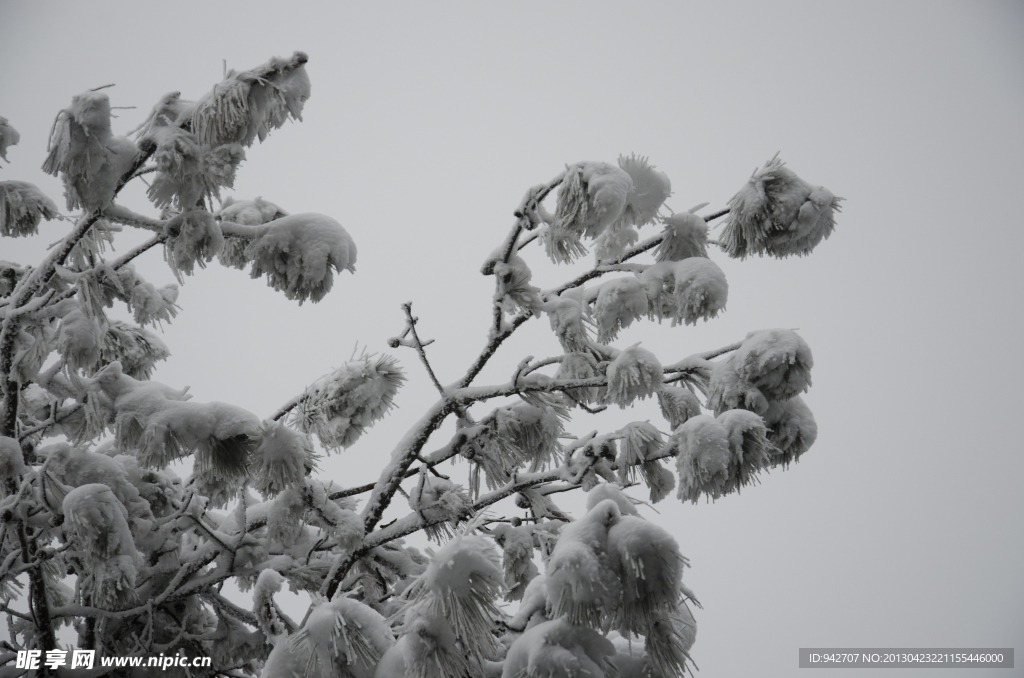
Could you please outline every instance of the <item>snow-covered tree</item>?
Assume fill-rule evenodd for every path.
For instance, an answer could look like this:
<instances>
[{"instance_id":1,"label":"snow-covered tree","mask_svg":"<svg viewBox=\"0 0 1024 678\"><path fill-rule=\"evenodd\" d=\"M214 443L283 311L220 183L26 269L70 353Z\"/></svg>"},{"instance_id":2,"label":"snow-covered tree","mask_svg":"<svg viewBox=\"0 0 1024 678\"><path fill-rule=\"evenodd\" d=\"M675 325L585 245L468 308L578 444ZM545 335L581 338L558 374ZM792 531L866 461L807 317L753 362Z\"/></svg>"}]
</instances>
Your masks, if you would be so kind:
<instances>
[{"instance_id":1,"label":"snow-covered tree","mask_svg":"<svg viewBox=\"0 0 1024 678\"><path fill-rule=\"evenodd\" d=\"M59 627L73 626L74 647L107 656L210 655L214 667L188 675L461 678L467 677L678 676L692 668L696 597L683 582L688 561L671 533L637 511L641 489L649 501L717 499L754 482L760 472L796 461L814 443L817 425L800 396L811 385L811 348L791 329L756 330L730 345L660 358L640 345L614 346L621 330L646 320L688 325L713 319L726 308L728 285L709 248L733 257L807 255L831 233L840 198L801 179L776 157L757 170L721 211L670 212L671 180L642 157L621 156L616 163L579 161L527 191L514 211L514 224L481 267L495 288L482 348L456 382L442 385L433 370L410 303L390 350L411 349L439 394L395 446L375 484L346 488L318 472L318 459L356 447L363 433L386 415L408 372L383 351L354 357L263 417L227 403L194 401L186 389L148 379L170 352L153 329L176 317L177 285L155 287L131 262L158 245L179 283L212 261L249 271L297 303L321 301L342 271L355 271L356 244L329 215L288 212L264 199L221 200L249 146L301 114L311 89L302 52L226 77L195 102L169 93L135 129L116 137L107 93L84 91L57 115L42 169L63 180L66 212L32 183L0 180L0 236L33 237L43 219L68 221L69 232L36 264L0 261L0 372L3 388L0 449L0 595L10 631L0 663L10 667L18 650L60 650ZM514 333L530 321L550 326L560 351L548 358L523 357L505 383L480 384L477 377ZM578 431L574 414L623 409L656 398L663 420ZM546 289L534 285L529 259L576 265L571 279ZM145 179L156 216L137 214L116 202L126 183ZM149 240L114 260L104 250L125 226L153 233ZM312 600L305 617L294 622L274 599L286 585ZM560 492L586 492L585 509L572 516L554 503ZM0 158L20 138L7 119L0 118ZM381 523L399 493L409 502L408 515ZM403 540L420 531L437 545L423 552ZM229 579L252 598L244 605L221 589ZM108 317L107 309L124 304L135 324ZM447 442L430 442L447 421L456 431ZM712 221L723 227L717 240L708 235ZM578 272L590 249L595 262Z\"/></svg>"}]
</instances>

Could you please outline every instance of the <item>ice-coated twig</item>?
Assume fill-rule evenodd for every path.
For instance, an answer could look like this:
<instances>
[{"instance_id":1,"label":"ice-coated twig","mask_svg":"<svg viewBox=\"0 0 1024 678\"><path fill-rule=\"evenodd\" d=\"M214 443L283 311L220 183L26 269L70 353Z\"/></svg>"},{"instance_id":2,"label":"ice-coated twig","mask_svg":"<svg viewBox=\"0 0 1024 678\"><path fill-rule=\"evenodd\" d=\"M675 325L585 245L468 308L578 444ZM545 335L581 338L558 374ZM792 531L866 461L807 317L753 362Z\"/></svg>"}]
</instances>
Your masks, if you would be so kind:
<instances>
[{"instance_id":1,"label":"ice-coated twig","mask_svg":"<svg viewBox=\"0 0 1024 678\"><path fill-rule=\"evenodd\" d=\"M406 315L407 329L408 333L412 335L412 343L432 382L442 397L446 394L444 388L440 383L435 374L426 355L425 346L430 344L433 341L423 342L418 335L416 328L418 318L413 316L411 310L412 302L406 302L401 306Z\"/></svg>"}]
</instances>

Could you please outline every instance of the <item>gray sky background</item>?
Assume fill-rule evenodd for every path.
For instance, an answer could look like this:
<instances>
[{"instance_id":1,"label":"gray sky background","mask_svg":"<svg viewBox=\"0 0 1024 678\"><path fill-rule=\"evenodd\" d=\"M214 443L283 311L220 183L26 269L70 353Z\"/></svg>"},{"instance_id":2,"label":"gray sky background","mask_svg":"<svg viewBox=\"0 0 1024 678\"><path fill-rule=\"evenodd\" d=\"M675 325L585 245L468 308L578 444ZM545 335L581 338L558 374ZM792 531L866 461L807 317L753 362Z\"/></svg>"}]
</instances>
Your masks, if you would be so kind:
<instances>
[{"instance_id":1,"label":"gray sky background","mask_svg":"<svg viewBox=\"0 0 1024 678\"><path fill-rule=\"evenodd\" d=\"M301 124L288 125L248 151L233 196L268 198L290 212L318 211L339 219L360 247L356 275L343 274L325 302L298 307L262 283L214 263L187 281L178 300L183 310L163 335L174 356L154 377L173 386L191 385L195 399L230 401L265 417L323 372L349 358L356 345L380 352L403 325L400 303L411 299L442 381L454 381L482 345L493 288L477 269L512 224L511 212L526 189L557 174L566 163L642 153L672 178L676 212L707 200L718 209L776 150L799 175L846 197L835 234L808 259L735 261L714 252L731 285L727 314L695 329L641 324L624 333L617 346L641 341L665 362L741 339L748 330L796 327L815 352L814 386L806 397L820 427L818 442L800 463L716 504L682 505L672 497L646 513L673 532L692 565L686 580L703 602L694 656L703 676L793 675L799 646L885 647L1014 646L1024 650L1024 502L1021 433L1021 188L1024 176L1024 9L1020 2L554 3L64 3L0 1L0 112L23 134L0 178L31 180L63 204L59 181L40 172L52 117L78 92L111 82L112 105L139 107L118 112L115 134L135 128L159 96L174 89L195 100L222 76L222 61L240 70L298 49L308 52L313 91ZM394 443L435 397L412 351L397 352L411 377L394 413L353 448L324 462L324 473L347 485L372 481ZM543 319L507 348L480 383L505 381L520 357L554 355L558 345ZM0 243L1 258L29 261L63 232L52 222L35 241ZM549 287L571 274L540 262L538 248L529 260L539 285ZM172 281L157 251L136 264L153 283ZM649 406L609 417L606 426L657 416ZM125 204L149 212L142 187L126 191ZM580 435L600 425L583 415L571 429Z\"/></svg>"}]
</instances>

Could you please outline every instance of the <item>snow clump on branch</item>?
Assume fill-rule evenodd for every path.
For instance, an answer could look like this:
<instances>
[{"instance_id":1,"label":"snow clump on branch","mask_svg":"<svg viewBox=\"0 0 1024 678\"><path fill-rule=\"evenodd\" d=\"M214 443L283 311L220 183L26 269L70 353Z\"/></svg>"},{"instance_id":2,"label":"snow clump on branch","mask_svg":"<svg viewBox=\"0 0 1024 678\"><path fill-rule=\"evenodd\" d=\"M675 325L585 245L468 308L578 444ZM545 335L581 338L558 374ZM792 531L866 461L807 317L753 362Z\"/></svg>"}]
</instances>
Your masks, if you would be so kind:
<instances>
[{"instance_id":1,"label":"snow clump on branch","mask_svg":"<svg viewBox=\"0 0 1024 678\"><path fill-rule=\"evenodd\" d=\"M729 202L730 210L721 239L728 254L735 258L744 258L753 254L762 255L766 254L780 258L792 255L807 255L835 229L834 212L839 210L842 198L836 197L826 188L809 184L787 168L777 155L755 171L748 182Z\"/></svg>"},{"instance_id":2,"label":"snow clump on branch","mask_svg":"<svg viewBox=\"0 0 1024 678\"><path fill-rule=\"evenodd\" d=\"M585 236L592 239L596 238L621 217L626 207L628 197L633 188L632 178L624 170L604 162L580 162L567 168L559 190L554 223L550 224L545 240L548 255L555 263L568 263L587 251L579 238Z\"/></svg>"},{"instance_id":3,"label":"snow clump on branch","mask_svg":"<svg viewBox=\"0 0 1024 678\"><path fill-rule=\"evenodd\" d=\"M41 169L54 176L60 175L64 184L68 210L83 207L87 209L99 209L108 205L113 197L119 181L133 166L138 154L137 146L126 137L113 137L111 130L111 110L108 96L104 93L89 91L73 97L71 106L60 113L55 121L48 148L49 154Z\"/></svg>"},{"instance_id":4,"label":"snow clump on branch","mask_svg":"<svg viewBox=\"0 0 1024 678\"><path fill-rule=\"evenodd\" d=\"M0 182L0 237L17 237L35 235L38 231L39 222L43 219L52 220L60 215L56 204L31 183L12 180Z\"/></svg>"},{"instance_id":5,"label":"snow clump on branch","mask_svg":"<svg viewBox=\"0 0 1024 678\"><path fill-rule=\"evenodd\" d=\"M0 116L0 156L3 160L8 161L6 153L9 147L19 144L20 139L20 135L17 130L13 127L5 117Z\"/></svg>"},{"instance_id":6,"label":"snow clump on branch","mask_svg":"<svg viewBox=\"0 0 1024 678\"><path fill-rule=\"evenodd\" d=\"M386 355L376 358L370 354L347 363L310 385L301 397L291 417L292 424L305 433L315 434L327 449L337 449L350 446L371 426L384 416L392 406L394 396L405 379L404 373L394 358Z\"/></svg>"},{"instance_id":7,"label":"snow clump on branch","mask_svg":"<svg viewBox=\"0 0 1024 678\"><path fill-rule=\"evenodd\" d=\"M334 278L333 271L355 271L356 245L345 229L334 219L321 214L306 213L286 216L258 227L256 236L246 250L246 257L252 261L251 278L257 278L266 272L268 285L284 293L287 298L303 302L307 300L319 301L332 289Z\"/></svg>"}]
</instances>

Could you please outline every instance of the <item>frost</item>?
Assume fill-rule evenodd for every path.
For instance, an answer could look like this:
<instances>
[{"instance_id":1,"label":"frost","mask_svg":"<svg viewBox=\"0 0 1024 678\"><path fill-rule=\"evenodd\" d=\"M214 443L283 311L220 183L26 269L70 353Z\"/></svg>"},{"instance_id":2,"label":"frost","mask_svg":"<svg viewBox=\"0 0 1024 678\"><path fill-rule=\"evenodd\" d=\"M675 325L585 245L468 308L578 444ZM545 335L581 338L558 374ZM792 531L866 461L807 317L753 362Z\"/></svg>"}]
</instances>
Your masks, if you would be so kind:
<instances>
[{"instance_id":1,"label":"frost","mask_svg":"<svg viewBox=\"0 0 1024 678\"><path fill-rule=\"evenodd\" d=\"M657 394L661 411L673 430L677 428L690 418L701 414L701 408L699 400L689 389L675 386L666 386Z\"/></svg>"},{"instance_id":2,"label":"frost","mask_svg":"<svg viewBox=\"0 0 1024 678\"><path fill-rule=\"evenodd\" d=\"M106 327L98 321L85 313L78 303L69 300L64 302L66 310L61 319L57 339L57 349L63 357L73 369L90 369L100 360Z\"/></svg>"},{"instance_id":3,"label":"frost","mask_svg":"<svg viewBox=\"0 0 1024 678\"><path fill-rule=\"evenodd\" d=\"M262 142L272 129L280 128L289 117L300 120L303 107L310 94L310 82L304 66L308 58L303 52L296 52L289 59L275 58L249 71L237 72L233 70L207 94L191 107L191 128L200 142L209 147L235 142L249 147L257 138Z\"/></svg>"},{"instance_id":4,"label":"frost","mask_svg":"<svg viewBox=\"0 0 1024 678\"><path fill-rule=\"evenodd\" d=\"M301 629L285 640L277 643L268 660L261 675L265 678L288 678L300 676L311 678L373 678L374 670L381 658L394 644L394 637L385 619L378 613L366 605L348 598L338 599L315 606Z\"/></svg>"},{"instance_id":5,"label":"frost","mask_svg":"<svg viewBox=\"0 0 1024 678\"><path fill-rule=\"evenodd\" d=\"M653 165L650 165L645 157L633 155L628 157L620 156L618 160L618 166L629 175L632 181L633 189L628 195L621 221L628 225L642 226L654 220L662 204L671 194L671 183L667 175L655 169Z\"/></svg>"},{"instance_id":6,"label":"frost","mask_svg":"<svg viewBox=\"0 0 1024 678\"><path fill-rule=\"evenodd\" d=\"M170 354L168 349L161 339L144 328L136 327L117 320L109 321L100 351L100 362L106 364L116 361L120 362L124 373L138 380L144 380L150 377L157 362L166 359Z\"/></svg>"},{"instance_id":7,"label":"frost","mask_svg":"<svg viewBox=\"0 0 1024 678\"><path fill-rule=\"evenodd\" d=\"M708 225L703 218L688 212L674 214L664 219L663 239L655 251L655 257L657 261L677 261L692 257L707 258Z\"/></svg>"},{"instance_id":8,"label":"frost","mask_svg":"<svg viewBox=\"0 0 1024 678\"><path fill-rule=\"evenodd\" d=\"M554 223L550 225L546 246L549 257L556 262L569 262L586 251L579 239L583 237L596 238L622 215L626 205L627 198L633 187L632 180L626 172L607 163L599 162L581 162L568 167L559 190Z\"/></svg>"},{"instance_id":9,"label":"frost","mask_svg":"<svg viewBox=\"0 0 1024 678\"><path fill-rule=\"evenodd\" d=\"M366 429L382 418L392 406L393 399L398 389L405 380L404 374L394 358L384 355L378 358L371 355L365 355L349 362L318 380L306 389L291 418L291 422L305 433L315 434L327 449L336 449L354 444Z\"/></svg>"},{"instance_id":10,"label":"frost","mask_svg":"<svg viewBox=\"0 0 1024 678\"><path fill-rule=\"evenodd\" d=\"M63 512L74 543L81 550L87 569L84 573L91 581L92 592L98 604L117 608L131 601L135 594L135 583L139 558L127 522L128 512L107 486L100 484L86 484L69 491L63 502Z\"/></svg>"},{"instance_id":11,"label":"frost","mask_svg":"<svg viewBox=\"0 0 1024 678\"><path fill-rule=\"evenodd\" d=\"M494 264L493 273L496 279L495 302L499 304L506 313L513 314L520 310L524 310L531 313L539 309L542 303L539 289L528 284L532 277L532 273L524 260L517 256L512 256L507 263L499 262Z\"/></svg>"},{"instance_id":12,"label":"frost","mask_svg":"<svg viewBox=\"0 0 1024 678\"><path fill-rule=\"evenodd\" d=\"M722 270L708 258L690 257L677 262L663 261L648 267L639 277L647 289L651 315L662 319L669 318L675 323L696 324L697 320L714 318L725 307L728 295L728 285Z\"/></svg>"},{"instance_id":13,"label":"frost","mask_svg":"<svg viewBox=\"0 0 1024 678\"><path fill-rule=\"evenodd\" d=\"M173 283L157 289L153 284L145 281L141 281L132 287L130 294L129 306L133 312L135 321L141 325L152 323L169 322L177 313L179 307L175 304L178 294L178 287Z\"/></svg>"},{"instance_id":14,"label":"frost","mask_svg":"<svg viewBox=\"0 0 1024 678\"><path fill-rule=\"evenodd\" d=\"M566 353L560 362L555 378L559 380L573 380L590 379L598 376L597 363L593 356L588 353ZM584 403L590 403L598 401L602 390L596 386L566 389L566 394L577 401Z\"/></svg>"},{"instance_id":15,"label":"frost","mask_svg":"<svg viewBox=\"0 0 1024 678\"><path fill-rule=\"evenodd\" d=\"M569 623L601 628L618 607L621 594L620 581L611 568L608 552L608 529L620 520L620 511L614 501L605 500L594 507L578 520L563 527L547 565L546 578L547 597L554 616L564 616Z\"/></svg>"},{"instance_id":16,"label":"frost","mask_svg":"<svg viewBox=\"0 0 1024 678\"><path fill-rule=\"evenodd\" d=\"M220 221L254 226L261 225L289 215L275 204L258 197L253 200L243 200L237 201L228 196L223 202L220 210L215 215Z\"/></svg>"},{"instance_id":17,"label":"frost","mask_svg":"<svg viewBox=\"0 0 1024 678\"><path fill-rule=\"evenodd\" d=\"M429 538L441 544L446 539L451 539L455 534L454 530L460 522L471 516L472 504L462 487L446 479L427 474L425 469L420 475L418 484L409 497L409 506L420 515L428 525L424 530Z\"/></svg>"},{"instance_id":18,"label":"frost","mask_svg":"<svg viewBox=\"0 0 1024 678\"><path fill-rule=\"evenodd\" d=\"M253 200L235 201L231 196L223 201L221 209L214 216L223 223L233 223L252 226L258 226L289 215L277 205L258 197ZM225 243L219 254L220 263L239 269L243 269L251 262L246 253L250 239L225 234Z\"/></svg>"},{"instance_id":19,"label":"frost","mask_svg":"<svg viewBox=\"0 0 1024 678\"><path fill-rule=\"evenodd\" d=\"M508 601L522 600L529 584L539 575L538 570L533 561L534 549L533 529L528 525L511 525L507 523L499 523L492 528L492 535L503 550L502 560L506 592L504 598Z\"/></svg>"},{"instance_id":20,"label":"frost","mask_svg":"<svg viewBox=\"0 0 1024 678\"><path fill-rule=\"evenodd\" d=\"M823 187L814 187L789 170L776 155L761 168L755 171L749 181L729 202L730 210L721 239L728 254L741 259L753 254L783 257L808 254L834 231L834 212L839 209L841 200Z\"/></svg>"},{"instance_id":21,"label":"frost","mask_svg":"<svg viewBox=\"0 0 1024 678\"><path fill-rule=\"evenodd\" d=\"M473 449L480 454L473 458L483 467L488 477L488 486L495 487L508 481L512 471L527 463L530 473L546 468L561 450L558 440L564 431L564 412L551 406L541 406L521 401L510 406L499 408L481 422L487 432L483 435L478 435L472 439Z\"/></svg>"},{"instance_id":22,"label":"frost","mask_svg":"<svg viewBox=\"0 0 1024 678\"><path fill-rule=\"evenodd\" d=\"M8 160L6 153L9 147L19 144L20 139L20 135L16 129L10 125L8 120L0 115L0 158L6 161Z\"/></svg>"},{"instance_id":23,"label":"frost","mask_svg":"<svg viewBox=\"0 0 1024 678\"><path fill-rule=\"evenodd\" d=\"M42 219L51 220L59 216L57 205L31 183L11 180L0 182L0 237L17 237L37 234L39 224Z\"/></svg>"},{"instance_id":24,"label":"frost","mask_svg":"<svg viewBox=\"0 0 1024 678\"><path fill-rule=\"evenodd\" d=\"M502 672L502 678L611 678L617 675L609 660L615 653L614 645L599 633L589 628L574 625L564 618L545 622L532 627L520 636L509 649Z\"/></svg>"},{"instance_id":25,"label":"frost","mask_svg":"<svg viewBox=\"0 0 1024 678\"><path fill-rule=\"evenodd\" d=\"M708 258L692 257L676 263L673 270L675 282L673 292L675 307L675 318L689 324L696 324L698 319L707 320L716 317L719 311L724 310L728 294L728 285L722 270Z\"/></svg>"},{"instance_id":26,"label":"frost","mask_svg":"<svg viewBox=\"0 0 1024 678\"><path fill-rule=\"evenodd\" d=\"M332 289L334 278L333 271L355 271L356 247L351 237L334 219L320 214L305 213L286 216L259 227L256 236L246 250L246 255L252 262L251 277L256 278L266 273L269 286L285 293L287 298L302 302L308 300L319 301Z\"/></svg>"},{"instance_id":27,"label":"frost","mask_svg":"<svg viewBox=\"0 0 1024 678\"><path fill-rule=\"evenodd\" d=\"M36 453L49 459L48 470L52 477L71 488L92 484L101 484L108 487L127 512L127 516L134 535L140 536L151 528L151 521L154 516L148 501L141 495L136 485L132 483L124 466L119 460L94 451L73 447L66 443L59 443L39 449Z\"/></svg>"},{"instance_id":28,"label":"frost","mask_svg":"<svg viewBox=\"0 0 1024 678\"><path fill-rule=\"evenodd\" d=\"M223 246L224 240L219 224L215 220L212 214L204 210L191 210L177 215L167 222L166 230L173 236L165 242L165 257L179 282L183 281L183 275L192 275L196 263L202 268L218 254Z\"/></svg>"},{"instance_id":29,"label":"frost","mask_svg":"<svg viewBox=\"0 0 1024 678\"><path fill-rule=\"evenodd\" d=\"M639 515L630 497L624 493L618 485L611 483L601 483L590 490L587 494L587 498L586 507L588 511L592 509L597 505L606 500L614 501L622 515Z\"/></svg>"},{"instance_id":30,"label":"frost","mask_svg":"<svg viewBox=\"0 0 1024 678\"><path fill-rule=\"evenodd\" d=\"M709 381L708 392L708 407L718 414L729 410L743 408L762 415L768 409L769 402L759 389L743 380L739 375L731 356L714 364Z\"/></svg>"},{"instance_id":31,"label":"frost","mask_svg":"<svg viewBox=\"0 0 1024 678\"><path fill-rule=\"evenodd\" d=\"M272 541L278 542L286 548L292 546L300 536L303 528L302 519L306 509L306 505L303 490L299 485L293 485L283 491L273 500L267 520L268 536Z\"/></svg>"},{"instance_id":32,"label":"frost","mask_svg":"<svg viewBox=\"0 0 1024 678\"><path fill-rule=\"evenodd\" d=\"M622 438L619 446L620 452L616 460L620 483L635 483L638 475L649 488L651 501L657 503L665 497L675 485L675 478L671 471L664 468L659 460L650 458L660 453L664 443L661 433L648 422L634 422L621 429Z\"/></svg>"},{"instance_id":33,"label":"frost","mask_svg":"<svg viewBox=\"0 0 1024 678\"><path fill-rule=\"evenodd\" d=\"M496 647L494 637L481 629L488 629L503 615L495 603L503 585L503 571L492 542L484 537L469 534L453 539L439 549L424 572L406 593L410 596L407 618L411 615L442 618L447 620L455 639L459 642L471 665L478 666L495 652Z\"/></svg>"},{"instance_id":34,"label":"frost","mask_svg":"<svg viewBox=\"0 0 1024 678\"><path fill-rule=\"evenodd\" d=\"M810 348L800 336L791 330L775 329L749 333L738 350L728 359L735 365L737 376L757 388L770 400L779 401L788 399L807 390L811 384L810 370L814 364Z\"/></svg>"},{"instance_id":35,"label":"frost","mask_svg":"<svg viewBox=\"0 0 1024 678\"><path fill-rule=\"evenodd\" d=\"M679 451L677 466L680 478L678 495L681 500L697 501L701 494L716 499L755 482L759 471L769 466L772 447L767 438L765 425L758 415L745 410L731 410L714 419L706 414L692 418L674 432L672 438Z\"/></svg>"},{"instance_id":36,"label":"frost","mask_svg":"<svg viewBox=\"0 0 1024 678\"><path fill-rule=\"evenodd\" d=\"M249 455L260 428L260 420L242 408L220 402L200 403L184 400L184 392L178 392L160 384L138 381L122 373L121 365L115 361L98 372L93 383L114 399L118 443L128 449L136 449L140 463L147 466L163 467L175 460L194 453L197 471L211 473L214 477L225 479L245 474Z\"/></svg>"},{"instance_id":37,"label":"frost","mask_svg":"<svg viewBox=\"0 0 1024 678\"><path fill-rule=\"evenodd\" d=\"M630 326L632 322L646 315L648 311L648 301L645 287L641 281L635 277L628 277L611 280L602 284L598 290L593 312L598 330L598 342L608 344L616 338L620 330Z\"/></svg>"},{"instance_id":38,"label":"frost","mask_svg":"<svg viewBox=\"0 0 1024 678\"><path fill-rule=\"evenodd\" d=\"M149 198L155 206L163 208L173 206L180 210L189 210L204 202L208 203L214 198L219 198L221 187L233 187L236 169L245 158L245 152L240 144L230 143L211 147L198 143L193 135L175 126L163 126L157 128L144 138L157 146L151 158L158 170L147 192Z\"/></svg>"},{"instance_id":39,"label":"frost","mask_svg":"<svg viewBox=\"0 0 1024 678\"><path fill-rule=\"evenodd\" d=\"M545 303L542 309L547 313L551 327L566 353L586 351L590 345L590 341L583 323L583 308L579 301L565 296L559 296Z\"/></svg>"},{"instance_id":40,"label":"frost","mask_svg":"<svg viewBox=\"0 0 1024 678\"><path fill-rule=\"evenodd\" d=\"M275 495L291 485L301 483L305 477L315 466L315 457L312 445L308 438L278 422L266 421L262 425L252 457L253 487L265 496Z\"/></svg>"},{"instance_id":41,"label":"frost","mask_svg":"<svg viewBox=\"0 0 1024 678\"><path fill-rule=\"evenodd\" d=\"M123 137L113 137L110 125L110 105L108 96L101 92L87 92L74 96L71 106L60 113L55 121L48 147L49 154L41 169L54 176L60 175L64 184L68 210L83 207L87 209L101 209L112 201L119 180L133 167L138 151L134 143Z\"/></svg>"},{"instance_id":42,"label":"frost","mask_svg":"<svg viewBox=\"0 0 1024 678\"><path fill-rule=\"evenodd\" d=\"M795 461L813 445L817 436L817 426L812 413L799 395L785 401L770 403L764 415L764 421L768 429L768 439L779 452L772 458L772 465L788 466L791 462Z\"/></svg>"},{"instance_id":43,"label":"frost","mask_svg":"<svg viewBox=\"0 0 1024 678\"><path fill-rule=\"evenodd\" d=\"M597 240L595 248L595 257L598 264L603 264L616 261L625 254L629 247L636 243L639 238L639 234L634 228L626 226L614 226L605 230Z\"/></svg>"},{"instance_id":44,"label":"frost","mask_svg":"<svg viewBox=\"0 0 1024 678\"><path fill-rule=\"evenodd\" d=\"M6 492L7 483L19 483L21 476L25 471L25 467L23 459L23 453L20 444L14 439L0 435L0 490Z\"/></svg>"},{"instance_id":45,"label":"frost","mask_svg":"<svg viewBox=\"0 0 1024 678\"><path fill-rule=\"evenodd\" d=\"M622 590L622 628L631 632L644 633L663 615L674 611L680 600L682 573L685 561L674 538L664 529L638 516L623 515L608 531L608 548L611 567L620 578Z\"/></svg>"},{"instance_id":46,"label":"frost","mask_svg":"<svg viewBox=\"0 0 1024 678\"><path fill-rule=\"evenodd\" d=\"M608 382L606 398L624 409L638 399L644 399L656 393L662 386L662 368L654 354L636 344L619 353L608 367L606 375Z\"/></svg>"},{"instance_id":47,"label":"frost","mask_svg":"<svg viewBox=\"0 0 1024 678\"><path fill-rule=\"evenodd\" d=\"M260 627L264 634L271 643L276 644L279 638L287 633L286 627L279 615L276 605L273 600L273 595L280 591L285 580L277 571L270 569L265 569L260 574L253 589L253 610Z\"/></svg>"},{"instance_id":48,"label":"frost","mask_svg":"<svg viewBox=\"0 0 1024 678\"><path fill-rule=\"evenodd\" d=\"M470 662L463 648L456 643L456 636L445 618L418 614L414 610L407 614L403 626L403 633L396 643L385 653L377 667L374 678L461 678L474 675ZM265 678L277 678L269 675Z\"/></svg>"}]
</instances>

